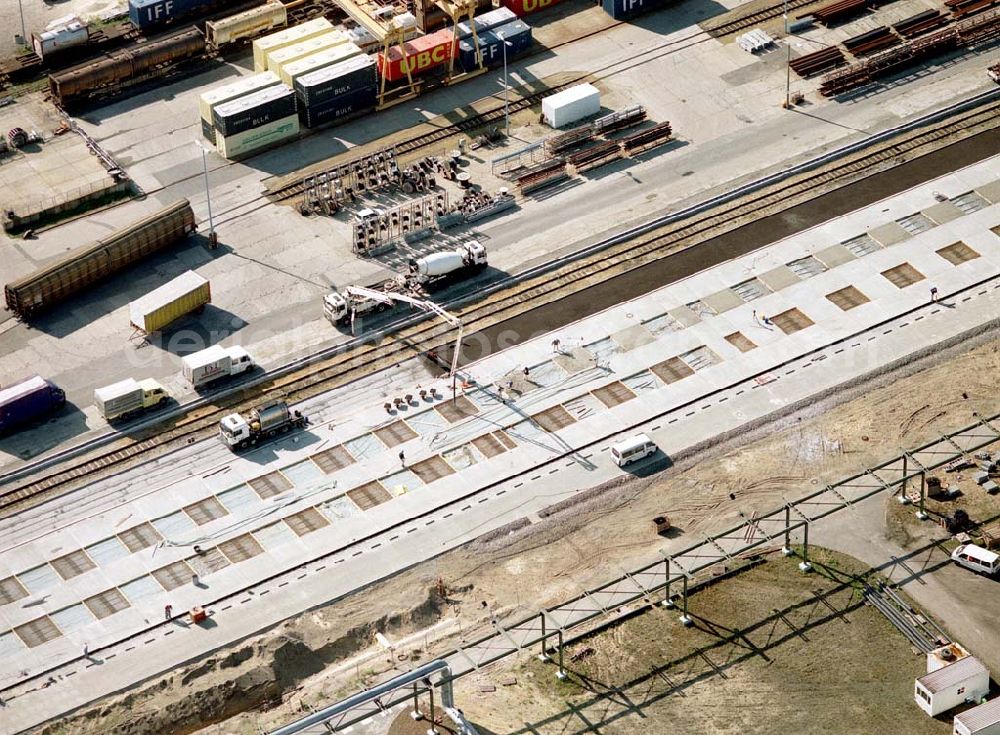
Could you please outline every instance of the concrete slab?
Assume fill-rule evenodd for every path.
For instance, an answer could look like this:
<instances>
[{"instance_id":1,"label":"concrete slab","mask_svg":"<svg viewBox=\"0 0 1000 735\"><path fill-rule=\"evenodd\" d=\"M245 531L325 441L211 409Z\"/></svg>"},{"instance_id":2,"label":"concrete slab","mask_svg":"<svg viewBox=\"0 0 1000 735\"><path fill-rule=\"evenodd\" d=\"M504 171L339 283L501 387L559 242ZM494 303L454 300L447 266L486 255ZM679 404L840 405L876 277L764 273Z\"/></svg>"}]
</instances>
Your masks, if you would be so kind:
<instances>
[{"instance_id":1,"label":"concrete slab","mask_svg":"<svg viewBox=\"0 0 1000 735\"><path fill-rule=\"evenodd\" d=\"M778 291L799 282L801 280L798 275L787 266L783 265L760 274L758 278L766 287L772 291Z\"/></svg>"},{"instance_id":2,"label":"concrete slab","mask_svg":"<svg viewBox=\"0 0 1000 735\"><path fill-rule=\"evenodd\" d=\"M700 300L717 314L719 314L742 305L746 302L730 289L727 288L705 296Z\"/></svg>"},{"instance_id":3,"label":"concrete slab","mask_svg":"<svg viewBox=\"0 0 1000 735\"><path fill-rule=\"evenodd\" d=\"M883 247L888 247L903 242L912 235L896 222L891 222L870 230L867 234L871 237Z\"/></svg>"},{"instance_id":4,"label":"concrete slab","mask_svg":"<svg viewBox=\"0 0 1000 735\"><path fill-rule=\"evenodd\" d=\"M923 210L920 212L939 225L949 222L962 216L963 212L951 202L941 202Z\"/></svg>"},{"instance_id":5,"label":"concrete slab","mask_svg":"<svg viewBox=\"0 0 1000 735\"><path fill-rule=\"evenodd\" d=\"M992 203L1000 202L1000 180L996 180L976 187L975 191L987 200Z\"/></svg>"},{"instance_id":6,"label":"concrete slab","mask_svg":"<svg viewBox=\"0 0 1000 735\"><path fill-rule=\"evenodd\" d=\"M814 257L825 265L826 267L831 269L854 260L855 256L841 244L835 244L814 253Z\"/></svg>"}]
</instances>

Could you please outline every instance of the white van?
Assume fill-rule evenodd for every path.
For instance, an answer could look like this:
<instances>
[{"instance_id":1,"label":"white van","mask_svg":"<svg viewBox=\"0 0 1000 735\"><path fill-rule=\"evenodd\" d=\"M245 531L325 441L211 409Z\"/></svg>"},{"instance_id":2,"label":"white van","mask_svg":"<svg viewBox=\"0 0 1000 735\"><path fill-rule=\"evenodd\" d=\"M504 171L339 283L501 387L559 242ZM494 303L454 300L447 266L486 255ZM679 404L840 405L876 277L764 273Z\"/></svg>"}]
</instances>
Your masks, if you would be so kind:
<instances>
[{"instance_id":1,"label":"white van","mask_svg":"<svg viewBox=\"0 0 1000 735\"><path fill-rule=\"evenodd\" d=\"M982 547L972 544L962 544L952 552L951 559L961 566L986 575L995 575L1000 569L1000 555Z\"/></svg>"},{"instance_id":2,"label":"white van","mask_svg":"<svg viewBox=\"0 0 1000 735\"><path fill-rule=\"evenodd\" d=\"M612 446L611 451L612 458L619 467L623 466L631 462L640 460L656 452L657 448L656 444L645 434L639 434Z\"/></svg>"}]
</instances>

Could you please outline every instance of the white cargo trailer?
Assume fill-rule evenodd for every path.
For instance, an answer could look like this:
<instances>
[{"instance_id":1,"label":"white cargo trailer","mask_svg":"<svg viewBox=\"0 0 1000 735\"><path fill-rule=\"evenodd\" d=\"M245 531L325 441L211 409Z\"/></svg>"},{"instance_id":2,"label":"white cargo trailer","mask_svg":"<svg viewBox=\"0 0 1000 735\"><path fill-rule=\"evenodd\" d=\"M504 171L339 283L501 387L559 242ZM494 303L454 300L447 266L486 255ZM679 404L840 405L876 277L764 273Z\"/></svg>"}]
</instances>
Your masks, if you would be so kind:
<instances>
[{"instance_id":1,"label":"white cargo trailer","mask_svg":"<svg viewBox=\"0 0 1000 735\"><path fill-rule=\"evenodd\" d=\"M599 90L592 85L585 83L571 87L554 95L542 99L542 110L545 121L553 128L560 128L599 113L601 108Z\"/></svg>"},{"instance_id":2,"label":"white cargo trailer","mask_svg":"<svg viewBox=\"0 0 1000 735\"><path fill-rule=\"evenodd\" d=\"M966 702L977 702L989 693L990 672L975 656L968 656L916 679L914 695L916 703L929 715L933 717L959 706Z\"/></svg>"},{"instance_id":3,"label":"white cargo trailer","mask_svg":"<svg viewBox=\"0 0 1000 735\"><path fill-rule=\"evenodd\" d=\"M1000 697L957 714L954 719L953 726L953 735L1000 735Z\"/></svg>"},{"instance_id":4,"label":"white cargo trailer","mask_svg":"<svg viewBox=\"0 0 1000 735\"><path fill-rule=\"evenodd\" d=\"M102 416L109 422L127 419L136 415L147 409L157 406L169 399L169 394L156 380L150 379L139 381L130 378L105 387L96 389L94 393L95 404Z\"/></svg>"},{"instance_id":5,"label":"white cargo trailer","mask_svg":"<svg viewBox=\"0 0 1000 735\"><path fill-rule=\"evenodd\" d=\"M214 345L203 350L193 353L182 358L182 373L195 389L218 380L252 370L256 364L251 355L242 346L223 347L219 345Z\"/></svg>"}]
</instances>

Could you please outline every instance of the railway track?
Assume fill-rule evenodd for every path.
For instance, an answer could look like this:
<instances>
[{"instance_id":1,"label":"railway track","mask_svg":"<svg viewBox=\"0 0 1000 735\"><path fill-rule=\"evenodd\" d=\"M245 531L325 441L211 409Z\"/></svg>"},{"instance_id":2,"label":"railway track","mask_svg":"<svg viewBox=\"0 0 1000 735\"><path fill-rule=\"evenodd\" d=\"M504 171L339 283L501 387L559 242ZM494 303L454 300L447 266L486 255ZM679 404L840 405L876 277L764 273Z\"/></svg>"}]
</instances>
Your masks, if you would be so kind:
<instances>
[{"instance_id":1,"label":"railway track","mask_svg":"<svg viewBox=\"0 0 1000 735\"><path fill-rule=\"evenodd\" d=\"M838 159L815 171L800 173L776 181L751 194L665 226L655 231L619 242L552 270L523 280L513 276L513 283L501 282L486 297L462 309L449 305L462 318L467 334L482 330L573 293L737 229L748 221L780 212L879 170L889 168L979 132L1000 127L1000 99L995 98L991 102L956 114L936 126L911 130L879 144ZM415 348L421 352L446 349L453 338L450 326L425 320L405 326L380 344L364 344L237 393L226 400L192 411L167 430L135 440L124 439L93 456L79 458L64 468L0 493L0 511L4 516L72 489L91 477L194 442L213 434L222 415L260 400L261 394L283 395L293 403L342 386L364 376L392 366L412 356Z\"/></svg>"},{"instance_id":2,"label":"railway track","mask_svg":"<svg viewBox=\"0 0 1000 735\"><path fill-rule=\"evenodd\" d=\"M785 6L782 2L743 16L729 18L725 17L717 17L718 24L708 20L700 24L702 28L714 38L719 38L735 34L752 28L760 24L782 16ZM796 10L809 5L815 4L817 0L788 0L787 7L789 11ZM724 15L729 16L738 15L740 10L736 9Z\"/></svg>"}]
</instances>

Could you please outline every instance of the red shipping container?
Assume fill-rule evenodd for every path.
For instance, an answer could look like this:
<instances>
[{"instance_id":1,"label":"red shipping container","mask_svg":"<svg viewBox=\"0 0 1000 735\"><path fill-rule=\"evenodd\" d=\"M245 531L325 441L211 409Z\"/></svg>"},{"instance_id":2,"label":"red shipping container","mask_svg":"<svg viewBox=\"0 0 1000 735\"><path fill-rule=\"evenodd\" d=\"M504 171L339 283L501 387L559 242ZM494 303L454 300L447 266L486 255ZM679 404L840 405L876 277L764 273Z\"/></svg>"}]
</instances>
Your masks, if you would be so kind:
<instances>
[{"instance_id":1,"label":"red shipping container","mask_svg":"<svg viewBox=\"0 0 1000 735\"><path fill-rule=\"evenodd\" d=\"M381 50L378 54L378 67L380 74L389 81L394 82L406 77L406 69L404 65L408 66L411 75L416 76L434 67L447 63L454 54L455 46L452 30L446 29L417 38L405 43L406 51L406 58L398 45L391 48L387 60Z\"/></svg>"},{"instance_id":2,"label":"red shipping container","mask_svg":"<svg viewBox=\"0 0 1000 735\"><path fill-rule=\"evenodd\" d=\"M501 5L507 8L520 17L542 10L556 4L559 0L501 0Z\"/></svg>"}]
</instances>

